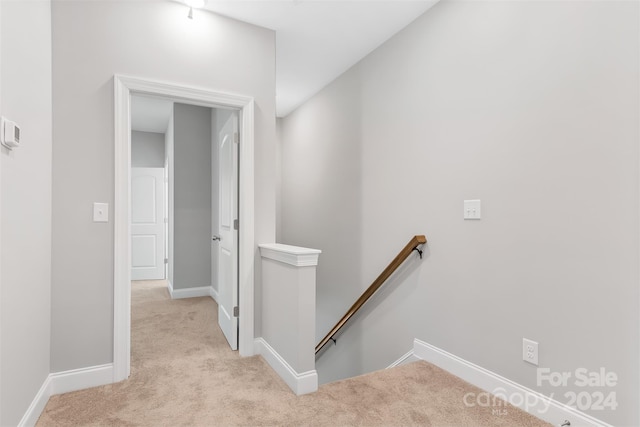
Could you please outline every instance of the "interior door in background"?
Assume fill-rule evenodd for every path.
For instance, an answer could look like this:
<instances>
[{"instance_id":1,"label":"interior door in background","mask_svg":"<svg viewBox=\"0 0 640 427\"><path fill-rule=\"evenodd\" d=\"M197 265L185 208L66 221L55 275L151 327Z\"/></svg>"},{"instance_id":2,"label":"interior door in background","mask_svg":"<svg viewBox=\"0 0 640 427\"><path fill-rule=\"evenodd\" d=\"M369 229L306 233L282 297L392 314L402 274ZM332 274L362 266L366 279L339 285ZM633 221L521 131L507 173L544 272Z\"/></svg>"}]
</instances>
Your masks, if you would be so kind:
<instances>
[{"instance_id":1,"label":"interior door in background","mask_svg":"<svg viewBox=\"0 0 640 427\"><path fill-rule=\"evenodd\" d=\"M164 168L136 168L131 168L131 280L158 280L165 279L165 231Z\"/></svg>"},{"instance_id":2,"label":"interior door in background","mask_svg":"<svg viewBox=\"0 0 640 427\"><path fill-rule=\"evenodd\" d=\"M238 215L238 121L235 113L225 123L218 135L219 204L218 231L213 240L218 242L218 322L233 351L238 348L238 319L234 314L234 309L238 304L238 231L235 225Z\"/></svg>"}]
</instances>

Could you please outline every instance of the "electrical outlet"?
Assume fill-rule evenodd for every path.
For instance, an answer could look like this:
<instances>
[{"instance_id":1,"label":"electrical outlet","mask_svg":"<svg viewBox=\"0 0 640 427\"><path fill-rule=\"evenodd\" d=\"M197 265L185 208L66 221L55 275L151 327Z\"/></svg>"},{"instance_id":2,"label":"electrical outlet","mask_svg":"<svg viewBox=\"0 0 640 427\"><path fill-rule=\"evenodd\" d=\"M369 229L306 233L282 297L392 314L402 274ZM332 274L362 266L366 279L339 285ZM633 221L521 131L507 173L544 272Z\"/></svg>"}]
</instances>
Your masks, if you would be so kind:
<instances>
[{"instance_id":1,"label":"electrical outlet","mask_svg":"<svg viewBox=\"0 0 640 427\"><path fill-rule=\"evenodd\" d=\"M539 356L538 349L538 343L527 339L523 337L523 360L534 365L538 366L538 357Z\"/></svg>"}]
</instances>

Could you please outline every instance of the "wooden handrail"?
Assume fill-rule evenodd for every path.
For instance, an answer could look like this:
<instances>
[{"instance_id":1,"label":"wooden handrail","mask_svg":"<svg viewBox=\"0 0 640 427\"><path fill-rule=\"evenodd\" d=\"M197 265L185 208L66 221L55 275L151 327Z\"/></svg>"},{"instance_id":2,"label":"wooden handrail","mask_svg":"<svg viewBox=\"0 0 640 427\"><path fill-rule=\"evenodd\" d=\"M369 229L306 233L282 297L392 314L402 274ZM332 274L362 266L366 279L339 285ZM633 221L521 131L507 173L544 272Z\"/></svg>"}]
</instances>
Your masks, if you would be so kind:
<instances>
[{"instance_id":1,"label":"wooden handrail","mask_svg":"<svg viewBox=\"0 0 640 427\"><path fill-rule=\"evenodd\" d=\"M427 242L425 235L416 235L411 240L385 269L336 324L331 330L320 342L315 349L316 354L320 351L347 322L368 300L411 254L415 250L421 245ZM423 254L419 250L421 258Z\"/></svg>"}]
</instances>

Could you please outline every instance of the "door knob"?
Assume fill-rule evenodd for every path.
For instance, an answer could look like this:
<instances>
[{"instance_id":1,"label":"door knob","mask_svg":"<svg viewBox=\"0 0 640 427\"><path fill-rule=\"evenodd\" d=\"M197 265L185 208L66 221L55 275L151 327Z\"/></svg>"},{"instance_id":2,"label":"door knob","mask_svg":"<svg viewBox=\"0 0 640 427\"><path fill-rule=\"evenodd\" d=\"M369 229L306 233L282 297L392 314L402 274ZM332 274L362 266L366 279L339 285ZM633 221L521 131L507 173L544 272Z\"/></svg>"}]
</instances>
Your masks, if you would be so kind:
<instances>
[{"instance_id":1,"label":"door knob","mask_svg":"<svg viewBox=\"0 0 640 427\"><path fill-rule=\"evenodd\" d=\"M217 235L216 235L212 237L212 240L214 241L218 240L216 241L221 241L221 237Z\"/></svg>"}]
</instances>

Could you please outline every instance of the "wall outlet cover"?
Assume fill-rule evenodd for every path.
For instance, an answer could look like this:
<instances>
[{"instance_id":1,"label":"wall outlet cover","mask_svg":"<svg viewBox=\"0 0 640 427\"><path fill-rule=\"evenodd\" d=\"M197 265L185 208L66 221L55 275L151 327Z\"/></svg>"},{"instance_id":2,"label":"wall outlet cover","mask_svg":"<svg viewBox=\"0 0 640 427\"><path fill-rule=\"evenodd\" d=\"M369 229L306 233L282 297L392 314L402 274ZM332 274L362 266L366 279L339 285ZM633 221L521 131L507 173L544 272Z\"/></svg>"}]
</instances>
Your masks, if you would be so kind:
<instances>
[{"instance_id":1,"label":"wall outlet cover","mask_svg":"<svg viewBox=\"0 0 640 427\"><path fill-rule=\"evenodd\" d=\"M523 350L523 360L534 365L538 366L538 343L529 339L523 338L523 344L522 342Z\"/></svg>"}]
</instances>

